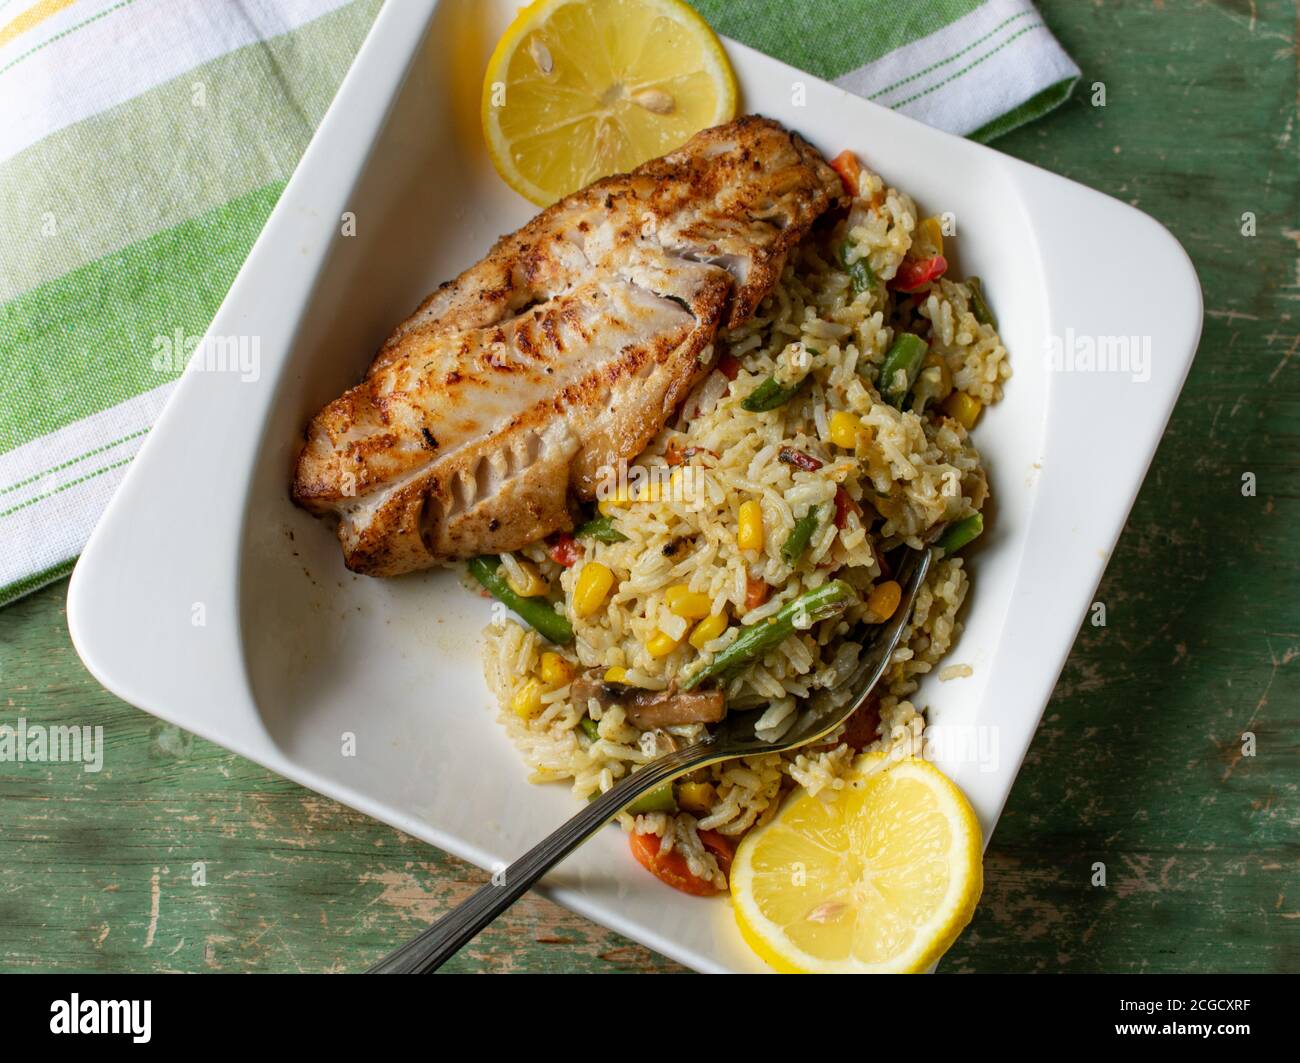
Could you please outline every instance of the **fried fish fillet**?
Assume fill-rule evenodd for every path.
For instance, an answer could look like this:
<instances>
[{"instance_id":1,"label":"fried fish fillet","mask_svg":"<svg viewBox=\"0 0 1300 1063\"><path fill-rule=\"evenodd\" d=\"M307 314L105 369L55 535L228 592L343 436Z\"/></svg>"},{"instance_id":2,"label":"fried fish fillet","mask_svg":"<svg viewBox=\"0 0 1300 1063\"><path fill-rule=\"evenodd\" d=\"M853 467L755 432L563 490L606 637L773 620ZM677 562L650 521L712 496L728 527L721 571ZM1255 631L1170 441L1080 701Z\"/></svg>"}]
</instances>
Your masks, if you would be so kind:
<instances>
[{"instance_id":1,"label":"fried fish fillet","mask_svg":"<svg viewBox=\"0 0 1300 1063\"><path fill-rule=\"evenodd\" d=\"M839 178L811 146L773 121L751 116L699 133L680 149L626 174L603 179L557 203L496 244L484 259L430 296L385 342L363 381L324 408L309 424L291 488L294 501L317 515L336 515L346 566L358 572L388 577L484 553L514 550L554 531L571 529L569 495L591 500L603 475L640 452L711 365L716 331L745 322L778 281L788 253L822 214L845 201Z\"/></svg>"}]
</instances>

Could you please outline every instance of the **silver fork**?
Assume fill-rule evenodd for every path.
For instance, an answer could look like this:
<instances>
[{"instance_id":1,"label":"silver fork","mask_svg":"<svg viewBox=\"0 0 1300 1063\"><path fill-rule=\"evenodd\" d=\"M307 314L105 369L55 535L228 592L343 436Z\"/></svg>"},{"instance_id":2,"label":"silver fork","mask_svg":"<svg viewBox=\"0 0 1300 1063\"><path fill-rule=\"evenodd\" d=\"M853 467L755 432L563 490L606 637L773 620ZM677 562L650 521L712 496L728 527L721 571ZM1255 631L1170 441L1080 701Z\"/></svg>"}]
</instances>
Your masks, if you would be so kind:
<instances>
[{"instance_id":1,"label":"silver fork","mask_svg":"<svg viewBox=\"0 0 1300 1063\"><path fill-rule=\"evenodd\" d=\"M694 744L662 756L625 777L434 924L374 966L367 973L427 973L436 970L532 886L538 879L638 797L684 774L721 761L748 756L783 752L810 744L826 736L863 705L886 670L910 618L915 598L931 563L933 551L908 551L896 575L903 592L898 608L886 624L871 626L871 642L865 645L854 670L835 689L852 689L854 694L837 707L809 704L782 738L772 743L756 736L753 727L761 712L731 713L704 738Z\"/></svg>"}]
</instances>

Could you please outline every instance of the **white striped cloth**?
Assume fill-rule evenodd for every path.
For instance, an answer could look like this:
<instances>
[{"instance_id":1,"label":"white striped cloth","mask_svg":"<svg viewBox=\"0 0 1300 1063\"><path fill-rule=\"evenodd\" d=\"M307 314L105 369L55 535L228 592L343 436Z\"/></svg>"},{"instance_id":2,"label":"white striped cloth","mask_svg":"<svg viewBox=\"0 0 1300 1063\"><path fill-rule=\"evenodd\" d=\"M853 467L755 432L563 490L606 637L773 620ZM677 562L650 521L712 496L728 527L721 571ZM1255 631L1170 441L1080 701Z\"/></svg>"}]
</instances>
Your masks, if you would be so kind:
<instances>
[{"instance_id":1,"label":"white striped cloth","mask_svg":"<svg viewBox=\"0 0 1300 1063\"><path fill-rule=\"evenodd\" d=\"M992 128L997 134L1042 112L1032 103L1045 93L1063 96L1080 76L1079 68L1056 42L1029 0L988 0L969 13L934 31L834 80L840 87L933 126L963 136ZM1058 99L1043 101L1053 107Z\"/></svg>"}]
</instances>

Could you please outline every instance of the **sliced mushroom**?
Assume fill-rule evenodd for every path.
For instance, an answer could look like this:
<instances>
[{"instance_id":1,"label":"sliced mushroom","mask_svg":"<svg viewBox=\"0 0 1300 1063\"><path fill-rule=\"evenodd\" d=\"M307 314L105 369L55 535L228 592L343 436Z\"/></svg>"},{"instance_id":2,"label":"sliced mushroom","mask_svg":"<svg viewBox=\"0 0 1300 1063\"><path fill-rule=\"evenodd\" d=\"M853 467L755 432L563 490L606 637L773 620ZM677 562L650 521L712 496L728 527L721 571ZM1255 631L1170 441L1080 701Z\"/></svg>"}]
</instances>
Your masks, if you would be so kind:
<instances>
[{"instance_id":1,"label":"sliced mushroom","mask_svg":"<svg viewBox=\"0 0 1300 1063\"><path fill-rule=\"evenodd\" d=\"M647 731L672 726L720 722L726 715L725 695L719 690L680 691L673 688L662 691L650 691L622 684L605 682L598 671L588 671L574 680L571 693L580 704L594 697L604 710L616 704L623 708L628 722L640 730Z\"/></svg>"}]
</instances>

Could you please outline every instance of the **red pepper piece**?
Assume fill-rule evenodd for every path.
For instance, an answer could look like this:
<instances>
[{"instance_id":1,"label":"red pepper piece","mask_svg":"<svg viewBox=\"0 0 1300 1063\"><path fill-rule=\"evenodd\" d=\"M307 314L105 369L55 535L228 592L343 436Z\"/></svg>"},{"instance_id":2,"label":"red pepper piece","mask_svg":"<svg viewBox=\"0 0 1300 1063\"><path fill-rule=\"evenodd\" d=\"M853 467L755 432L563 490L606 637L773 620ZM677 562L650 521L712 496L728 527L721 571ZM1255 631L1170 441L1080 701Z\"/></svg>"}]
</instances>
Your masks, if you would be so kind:
<instances>
[{"instance_id":1,"label":"red pepper piece","mask_svg":"<svg viewBox=\"0 0 1300 1063\"><path fill-rule=\"evenodd\" d=\"M908 293L918 291L942 277L947 269L947 262L943 255L935 255L930 258L918 260L904 258L894 278L888 282L888 287L893 290Z\"/></svg>"},{"instance_id":2,"label":"red pepper piece","mask_svg":"<svg viewBox=\"0 0 1300 1063\"><path fill-rule=\"evenodd\" d=\"M549 554L552 560L566 568L571 567L577 562L582 555L582 548L571 534L560 532L547 537L546 541Z\"/></svg>"},{"instance_id":3,"label":"red pepper piece","mask_svg":"<svg viewBox=\"0 0 1300 1063\"><path fill-rule=\"evenodd\" d=\"M852 151L846 150L835 157L830 164L840 177L846 191L850 196L859 197L860 191L861 163Z\"/></svg>"},{"instance_id":4,"label":"red pepper piece","mask_svg":"<svg viewBox=\"0 0 1300 1063\"><path fill-rule=\"evenodd\" d=\"M850 512L854 512L861 516L861 508L848 494L843 487L838 487L835 496L835 513L834 522L837 529L843 529L847 522L847 518Z\"/></svg>"},{"instance_id":5,"label":"red pepper piece","mask_svg":"<svg viewBox=\"0 0 1300 1063\"><path fill-rule=\"evenodd\" d=\"M816 458L790 447L782 447L778 454L779 461L805 471L816 471L823 466L823 462Z\"/></svg>"}]
</instances>

